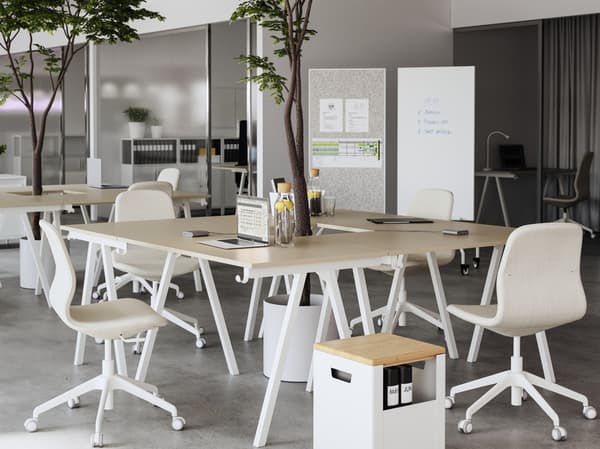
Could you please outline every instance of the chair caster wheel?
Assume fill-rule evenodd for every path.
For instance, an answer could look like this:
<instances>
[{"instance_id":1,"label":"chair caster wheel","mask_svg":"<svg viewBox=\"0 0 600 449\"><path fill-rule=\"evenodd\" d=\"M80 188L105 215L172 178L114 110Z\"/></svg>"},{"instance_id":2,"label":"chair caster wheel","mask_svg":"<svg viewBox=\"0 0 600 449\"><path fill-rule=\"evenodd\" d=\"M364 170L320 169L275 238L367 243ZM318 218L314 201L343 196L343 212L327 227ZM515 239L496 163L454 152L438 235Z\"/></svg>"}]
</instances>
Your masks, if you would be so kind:
<instances>
[{"instance_id":1,"label":"chair caster wheel","mask_svg":"<svg viewBox=\"0 0 600 449\"><path fill-rule=\"evenodd\" d=\"M67 407L71 409L75 409L80 407L80 399L79 397L75 397L73 398L68 400L66 404L67 404Z\"/></svg>"},{"instance_id":2,"label":"chair caster wheel","mask_svg":"<svg viewBox=\"0 0 600 449\"><path fill-rule=\"evenodd\" d=\"M448 396L445 398L445 408L447 409L451 409L454 407L455 403L454 397Z\"/></svg>"},{"instance_id":3,"label":"chair caster wheel","mask_svg":"<svg viewBox=\"0 0 600 449\"><path fill-rule=\"evenodd\" d=\"M459 432L466 434L471 434L473 429L473 428L471 420L469 420L465 419L458 422L458 428Z\"/></svg>"},{"instance_id":4,"label":"chair caster wheel","mask_svg":"<svg viewBox=\"0 0 600 449\"><path fill-rule=\"evenodd\" d=\"M474 257L473 260L473 266L475 269L479 269L480 265L480 258L478 257Z\"/></svg>"},{"instance_id":5,"label":"chair caster wheel","mask_svg":"<svg viewBox=\"0 0 600 449\"><path fill-rule=\"evenodd\" d=\"M184 427L186 423L185 419L181 417L173 417L171 425L172 429L176 431L181 431Z\"/></svg>"},{"instance_id":6,"label":"chair caster wheel","mask_svg":"<svg viewBox=\"0 0 600 449\"><path fill-rule=\"evenodd\" d=\"M104 344L104 340L99 338L94 338L95 343L99 345L102 344Z\"/></svg>"},{"instance_id":7,"label":"chair caster wheel","mask_svg":"<svg viewBox=\"0 0 600 449\"><path fill-rule=\"evenodd\" d=\"M184 299L184 295L185 296L183 292L181 291L177 293L176 294L177 299Z\"/></svg>"},{"instance_id":8,"label":"chair caster wheel","mask_svg":"<svg viewBox=\"0 0 600 449\"><path fill-rule=\"evenodd\" d=\"M101 433L97 433L93 434L91 439L92 445L92 447L103 447L103 434Z\"/></svg>"},{"instance_id":9,"label":"chair caster wheel","mask_svg":"<svg viewBox=\"0 0 600 449\"><path fill-rule=\"evenodd\" d=\"M565 428L561 426L557 426L553 428L552 433L552 437L554 441L563 441L567 439L567 432Z\"/></svg>"},{"instance_id":10,"label":"chair caster wheel","mask_svg":"<svg viewBox=\"0 0 600 449\"><path fill-rule=\"evenodd\" d=\"M207 343L205 339L201 337L199 338L197 338L195 344L196 348L201 349L205 347Z\"/></svg>"},{"instance_id":11,"label":"chair caster wheel","mask_svg":"<svg viewBox=\"0 0 600 449\"><path fill-rule=\"evenodd\" d=\"M98 300L100 296L99 291L98 293L97 291L92 293L92 297L94 300Z\"/></svg>"},{"instance_id":12,"label":"chair caster wheel","mask_svg":"<svg viewBox=\"0 0 600 449\"><path fill-rule=\"evenodd\" d=\"M141 355L142 351L136 348L135 347L132 351L133 354L136 355Z\"/></svg>"},{"instance_id":13,"label":"chair caster wheel","mask_svg":"<svg viewBox=\"0 0 600 449\"><path fill-rule=\"evenodd\" d=\"M596 234L595 233L591 233L590 237L591 239L595 239L596 238Z\"/></svg>"},{"instance_id":14,"label":"chair caster wheel","mask_svg":"<svg viewBox=\"0 0 600 449\"><path fill-rule=\"evenodd\" d=\"M38 428L38 420L35 418L29 418L24 422L24 426L26 431L32 433L32 432L36 432Z\"/></svg>"},{"instance_id":15,"label":"chair caster wheel","mask_svg":"<svg viewBox=\"0 0 600 449\"><path fill-rule=\"evenodd\" d=\"M383 326L383 320L381 317L377 319L376 323L378 327L382 328Z\"/></svg>"},{"instance_id":16,"label":"chair caster wheel","mask_svg":"<svg viewBox=\"0 0 600 449\"><path fill-rule=\"evenodd\" d=\"M461 264L461 273L463 276L467 276L469 273L469 265L467 264Z\"/></svg>"},{"instance_id":17,"label":"chair caster wheel","mask_svg":"<svg viewBox=\"0 0 600 449\"><path fill-rule=\"evenodd\" d=\"M597 418L597 413L596 409L592 406L587 406L583 407L583 414L585 418L589 420L593 420Z\"/></svg>"}]
</instances>

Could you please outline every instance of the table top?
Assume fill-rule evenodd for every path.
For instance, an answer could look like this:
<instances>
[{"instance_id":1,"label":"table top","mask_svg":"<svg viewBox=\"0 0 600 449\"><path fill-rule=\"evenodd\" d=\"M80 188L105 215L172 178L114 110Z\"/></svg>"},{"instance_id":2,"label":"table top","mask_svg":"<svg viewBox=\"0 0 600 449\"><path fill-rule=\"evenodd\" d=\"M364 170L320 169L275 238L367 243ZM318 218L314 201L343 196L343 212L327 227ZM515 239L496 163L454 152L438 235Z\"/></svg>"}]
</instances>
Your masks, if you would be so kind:
<instances>
[{"instance_id":1,"label":"table top","mask_svg":"<svg viewBox=\"0 0 600 449\"><path fill-rule=\"evenodd\" d=\"M488 170L479 170L475 172L475 177L493 177L511 179L518 179L519 175L528 175L537 174L537 168L525 168L527 169L515 170L496 169ZM578 169L572 168L543 168L542 172L544 176L563 175L575 175Z\"/></svg>"},{"instance_id":2,"label":"table top","mask_svg":"<svg viewBox=\"0 0 600 449\"><path fill-rule=\"evenodd\" d=\"M412 363L430 359L445 353L445 348L416 340L391 334L380 333L366 336L360 336L351 338L314 344L315 350L327 353L371 366L393 366Z\"/></svg>"},{"instance_id":3,"label":"table top","mask_svg":"<svg viewBox=\"0 0 600 449\"><path fill-rule=\"evenodd\" d=\"M230 171L236 173L247 173L248 171L248 167L246 166L237 165L217 164L212 164L211 166L213 169Z\"/></svg>"},{"instance_id":4,"label":"table top","mask_svg":"<svg viewBox=\"0 0 600 449\"><path fill-rule=\"evenodd\" d=\"M45 194L41 196L35 196L31 195L31 186L19 187L0 187L0 209L15 208L25 208L46 207L68 205L89 205L114 204L116 197L128 189L112 188L104 189L92 187L82 184L68 184L66 185L48 185L43 187ZM209 194L196 192L184 192L176 191L172 193L174 202L197 199L208 198Z\"/></svg>"},{"instance_id":5,"label":"table top","mask_svg":"<svg viewBox=\"0 0 600 449\"><path fill-rule=\"evenodd\" d=\"M136 245L166 251L171 251L193 257L200 257L207 260L255 270L331 263L393 257L405 254L421 254L432 251L504 245L512 229L505 227L440 221L432 224L408 225L378 225L391 227L384 230L371 229L357 237L355 233L349 232L297 238L294 248L268 247L226 250L201 244L201 240L226 238L235 236L235 216L222 216L137 222L103 223L63 226L64 230L83 240L96 239L109 239L120 243ZM321 217L345 223L354 223L361 217L374 215L366 212L341 212L334 217ZM447 227L467 228L471 233L466 236L454 236L442 235L440 230ZM184 238L181 232L189 230L206 230L212 233L208 238ZM365 225L370 224L362 219Z\"/></svg>"}]
</instances>

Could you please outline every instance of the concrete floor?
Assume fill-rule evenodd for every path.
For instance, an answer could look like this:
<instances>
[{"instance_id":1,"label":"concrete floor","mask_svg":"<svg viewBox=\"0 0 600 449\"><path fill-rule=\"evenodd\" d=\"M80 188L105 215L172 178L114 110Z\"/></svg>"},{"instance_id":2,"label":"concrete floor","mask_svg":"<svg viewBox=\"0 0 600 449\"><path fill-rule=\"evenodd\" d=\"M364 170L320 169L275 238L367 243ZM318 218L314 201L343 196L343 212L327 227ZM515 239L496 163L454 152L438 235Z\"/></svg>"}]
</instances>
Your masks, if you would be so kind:
<instances>
[{"instance_id":1,"label":"concrete floor","mask_svg":"<svg viewBox=\"0 0 600 449\"><path fill-rule=\"evenodd\" d=\"M251 448L258 416L267 381L262 375L262 341L242 342L250 285L238 285L233 278L240 271L214 264L213 270L241 373L236 378L228 374L205 293L195 294L191 277L178 280L187 295L184 300L169 299L170 307L199 317L206 330L207 348L195 349L193 337L172 325L160 331L147 380L157 385L166 399L176 404L187 425L183 432L172 432L168 415L158 409L122 394L116 394L114 410L105 414L104 447L146 449ZM85 366L75 367L72 363L75 336L45 304L46 300L18 287L18 249L0 249L0 355L0 449L77 449L89 447L96 411L97 393L83 397L81 409L71 410L64 405L41 416L38 433L28 435L23 429L23 421L30 416L34 406L98 373L104 348L88 340ZM551 394L543 393L559 414L570 435L566 442L556 443L550 438L551 422L531 400L519 408L511 408L507 391L475 416L473 434L467 436L457 433L456 424L463 416L466 407L482 393L478 391L459 396L455 408L447 413L446 436L447 448L530 449L551 447L589 449L600 447L600 421L587 421L582 417L580 404ZM583 320L549 332L549 341L559 382L588 395L593 404L600 405L600 305L599 300L600 242L585 240L583 276L589 303L588 314ZM269 447L295 449L312 448L312 396L304 392L304 384L283 384L269 438ZM471 365L464 361L473 328L455 318L453 322L461 359L447 361L447 386L507 369L512 347L509 339L486 332L479 362ZM479 303L488 261L485 256L481 269L466 277L459 276L457 263L442 269L448 301L452 303ZM433 293L427 272L411 273L408 282L409 296L421 304L433 308ZM407 327L396 332L443 345L442 333L410 316ZM373 303L376 307L385 301L391 278L376 272L367 272L367 279ZM357 315L356 297L350 274L342 272L341 285L349 318ZM534 338L527 338L522 345L526 369L542 374ZM82 270L85 247L81 242L71 242L71 252L77 269ZM131 371L137 356L128 355Z\"/></svg>"}]
</instances>

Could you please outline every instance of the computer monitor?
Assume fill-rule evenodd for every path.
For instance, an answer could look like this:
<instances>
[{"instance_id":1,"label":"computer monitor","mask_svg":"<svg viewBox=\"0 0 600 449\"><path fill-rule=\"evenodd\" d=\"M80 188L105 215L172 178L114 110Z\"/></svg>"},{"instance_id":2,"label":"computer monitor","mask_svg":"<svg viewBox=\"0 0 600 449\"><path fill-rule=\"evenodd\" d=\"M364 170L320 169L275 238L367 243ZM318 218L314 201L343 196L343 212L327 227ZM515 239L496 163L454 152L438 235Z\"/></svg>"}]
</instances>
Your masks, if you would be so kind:
<instances>
[{"instance_id":1,"label":"computer monitor","mask_svg":"<svg viewBox=\"0 0 600 449\"><path fill-rule=\"evenodd\" d=\"M527 168L525 160L524 147L522 144L506 144L502 145L499 145L499 149L501 165L501 168L505 170L516 170L523 169Z\"/></svg>"}]
</instances>

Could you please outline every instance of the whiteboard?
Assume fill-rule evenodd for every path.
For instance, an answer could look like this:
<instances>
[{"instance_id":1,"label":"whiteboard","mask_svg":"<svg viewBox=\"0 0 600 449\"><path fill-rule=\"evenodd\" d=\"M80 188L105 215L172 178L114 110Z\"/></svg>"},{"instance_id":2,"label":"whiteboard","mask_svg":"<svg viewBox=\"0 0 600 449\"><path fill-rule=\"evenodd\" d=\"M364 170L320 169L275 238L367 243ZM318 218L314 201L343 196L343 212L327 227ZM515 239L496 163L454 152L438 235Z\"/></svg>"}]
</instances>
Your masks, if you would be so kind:
<instances>
[{"instance_id":1,"label":"whiteboard","mask_svg":"<svg viewBox=\"0 0 600 449\"><path fill-rule=\"evenodd\" d=\"M474 128L475 72L474 67L427 67L423 68L398 68L398 203L397 208L398 214L407 214L409 206L417 191L428 188L449 189L454 195L454 208L453 219L474 220Z\"/></svg>"}]
</instances>

